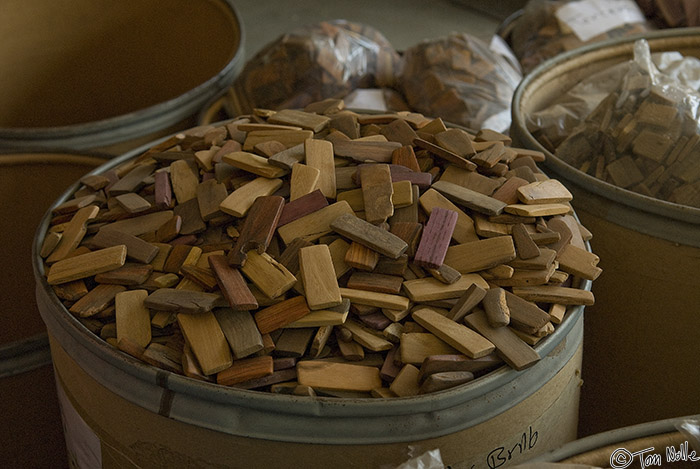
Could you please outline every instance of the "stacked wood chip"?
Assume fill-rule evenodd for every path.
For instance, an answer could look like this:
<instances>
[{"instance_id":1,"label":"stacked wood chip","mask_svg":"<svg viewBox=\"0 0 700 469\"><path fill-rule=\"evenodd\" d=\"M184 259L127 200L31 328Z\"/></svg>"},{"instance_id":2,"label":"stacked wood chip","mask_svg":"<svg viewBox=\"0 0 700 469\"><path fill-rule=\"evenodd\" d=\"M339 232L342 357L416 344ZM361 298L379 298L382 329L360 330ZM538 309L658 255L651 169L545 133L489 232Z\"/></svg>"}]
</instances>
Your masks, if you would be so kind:
<instances>
[{"instance_id":1,"label":"stacked wood chip","mask_svg":"<svg viewBox=\"0 0 700 469\"><path fill-rule=\"evenodd\" d=\"M370 26L341 20L322 22L304 27L283 35L266 46L251 59L237 78L232 87L233 109L240 113L249 113L255 108L281 109L288 108L301 108L315 101L330 98L341 98L356 88L389 87L394 83L394 75L399 59L398 54L382 34Z\"/></svg>"},{"instance_id":2,"label":"stacked wood chip","mask_svg":"<svg viewBox=\"0 0 700 469\"><path fill-rule=\"evenodd\" d=\"M522 67L524 73L528 73L541 63L559 54L582 46L590 43L647 32L651 30L653 26L644 22L634 22L615 27L583 41L565 24L557 18L557 10L576 0L530 0L523 11L523 15L517 19L512 29L511 38L511 46ZM614 2L599 2L609 9L617 8L619 3L624 0L614 0ZM591 25L596 23L596 18L588 18ZM629 2L631 6L636 8L635 2ZM604 24L601 20L598 24ZM581 12L580 17L585 15Z\"/></svg>"},{"instance_id":3,"label":"stacked wood chip","mask_svg":"<svg viewBox=\"0 0 700 469\"><path fill-rule=\"evenodd\" d=\"M623 188L648 196L684 205L700 207L700 129L695 117L684 103L684 97L670 87L654 85L646 72L641 71L637 74L627 76L621 89L608 95L586 119L556 150L557 156L584 172Z\"/></svg>"},{"instance_id":4,"label":"stacked wood chip","mask_svg":"<svg viewBox=\"0 0 700 469\"><path fill-rule=\"evenodd\" d=\"M173 137L115 168L86 178L72 199L57 207L40 253L46 261L47 280L69 311L90 330L125 353L164 370L234 388L313 396L388 398L434 392L468 382L505 364L521 371L541 359L533 345L546 338L564 319L568 305L592 305L592 293L578 288L579 280L598 277L598 257L586 250L583 242L591 236L572 216L569 191L537 169L542 153L511 147L509 137L487 129L473 134L414 113L366 115L340 110L342 103L328 101L311 106L321 112L259 110L226 124L195 129Z\"/></svg>"}]
</instances>

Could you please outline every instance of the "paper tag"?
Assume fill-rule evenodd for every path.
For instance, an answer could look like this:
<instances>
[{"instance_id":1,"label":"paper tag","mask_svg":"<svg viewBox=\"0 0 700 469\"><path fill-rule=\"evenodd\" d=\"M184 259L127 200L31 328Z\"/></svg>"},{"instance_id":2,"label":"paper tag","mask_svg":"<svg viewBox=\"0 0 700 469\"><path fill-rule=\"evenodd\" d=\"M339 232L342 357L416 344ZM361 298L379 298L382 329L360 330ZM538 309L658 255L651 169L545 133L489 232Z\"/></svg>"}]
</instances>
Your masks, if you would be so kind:
<instances>
[{"instance_id":1,"label":"paper tag","mask_svg":"<svg viewBox=\"0 0 700 469\"><path fill-rule=\"evenodd\" d=\"M643 23L646 18L633 0L581 0L568 3L557 10L555 14L558 20L570 28L579 39L584 42L598 35L628 23Z\"/></svg>"},{"instance_id":2,"label":"paper tag","mask_svg":"<svg viewBox=\"0 0 700 469\"><path fill-rule=\"evenodd\" d=\"M70 468L97 468L102 467L101 445L100 440L96 433L92 430L77 412L66 395L58 379L56 378L58 399L62 417Z\"/></svg>"}]
</instances>

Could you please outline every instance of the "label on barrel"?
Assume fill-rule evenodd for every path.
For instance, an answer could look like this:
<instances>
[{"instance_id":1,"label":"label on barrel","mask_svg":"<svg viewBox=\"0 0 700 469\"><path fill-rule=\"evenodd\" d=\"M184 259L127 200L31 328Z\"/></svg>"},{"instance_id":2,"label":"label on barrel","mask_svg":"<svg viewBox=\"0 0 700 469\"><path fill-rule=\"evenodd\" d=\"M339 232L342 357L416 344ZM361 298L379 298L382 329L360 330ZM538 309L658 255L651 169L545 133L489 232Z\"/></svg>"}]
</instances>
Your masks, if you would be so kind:
<instances>
[{"instance_id":1,"label":"label on barrel","mask_svg":"<svg viewBox=\"0 0 700 469\"><path fill-rule=\"evenodd\" d=\"M642 12L633 0L582 0L567 3L555 12L557 18L563 25L568 26L581 41L585 41L625 24L634 23L643 23L645 19Z\"/></svg>"},{"instance_id":2,"label":"label on barrel","mask_svg":"<svg viewBox=\"0 0 700 469\"><path fill-rule=\"evenodd\" d=\"M62 417L65 437L70 468L93 468L102 467L102 462L101 445L100 440L96 433L92 430L82 418L69 400L58 379L56 381L58 398Z\"/></svg>"}]
</instances>

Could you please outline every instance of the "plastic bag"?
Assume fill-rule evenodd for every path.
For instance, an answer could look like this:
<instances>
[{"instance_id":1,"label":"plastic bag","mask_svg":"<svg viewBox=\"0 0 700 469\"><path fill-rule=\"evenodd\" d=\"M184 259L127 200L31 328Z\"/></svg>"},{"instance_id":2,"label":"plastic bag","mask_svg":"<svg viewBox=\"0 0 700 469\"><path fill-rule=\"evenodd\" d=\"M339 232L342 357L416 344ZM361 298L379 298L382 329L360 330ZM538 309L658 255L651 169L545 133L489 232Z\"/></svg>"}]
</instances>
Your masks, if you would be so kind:
<instances>
[{"instance_id":1,"label":"plastic bag","mask_svg":"<svg viewBox=\"0 0 700 469\"><path fill-rule=\"evenodd\" d=\"M302 108L310 103L328 98L341 98L356 88L389 87L394 83L399 56L385 37L372 27L343 20L336 20L306 26L283 35L266 46L249 61L233 85L234 102L233 107L234 115L250 113L254 108L280 109L289 108Z\"/></svg>"},{"instance_id":2,"label":"plastic bag","mask_svg":"<svg viewBox=\"0 0 700 469\"><path fill-rule=\"evenodd\" d=\"M419 456L413 458L396 467L396 469L445 469L445 465L442 461L441 455L439 449L435 449L426 452Z\"/></svg>"},{"instance_id":3,"label":"plastic bag","mask_svg":"<svg viewBox=\"0 0 700 469\"><path fill-rule=\"evenodd\" d=\"M687 438L690 445L696 452L700 453L700 417L695 418L688 418L684 419L679 423L675 425L677 430L683 434Z\"/></svg>"},{"instance_id":4,"label":"plastic bag","mask_svg":"<svg viewBox=\"0 0 700 469\"><path fill-rule=\"evenodd\" d=\"M647 196L685 205L700 207L700 94L659 71L652 61L648 43L640 39L634 45L634 60L627 63L627 70L615 90L608 94L556 149L556 155L573 166L597 178Z\"/></svg>"},{"instance_id":5,"label":"plastic bag","mask_svg":"<svg viewBox=\"0 0 700 469\"><path fill-rule=\"evenodd\" d=\"M503 56L492 51L485 43L470 35L454 33L445 38L424 41L406 50L404 54L403 70L400 76L400 83L409 106L416 111L431 116L439 115L447 121L474 129L488 128L501 132L507 131L510 126L510 105L513 94L522 76Z\"/></svg>"},{"instance_id":6,"label":"plastic bag","mask_svg":"<svg viewBox=\"0 0 700 469\"><path fill-rule=\"evenodd\" d=\"M646 20L642 12L633 0L529 0L521 17L515 21L511 36L513 49L520 62L524 73L528 73L540 63L561 53L593 42L645 32L654 28Z\"/></svg>"}]
</instances>

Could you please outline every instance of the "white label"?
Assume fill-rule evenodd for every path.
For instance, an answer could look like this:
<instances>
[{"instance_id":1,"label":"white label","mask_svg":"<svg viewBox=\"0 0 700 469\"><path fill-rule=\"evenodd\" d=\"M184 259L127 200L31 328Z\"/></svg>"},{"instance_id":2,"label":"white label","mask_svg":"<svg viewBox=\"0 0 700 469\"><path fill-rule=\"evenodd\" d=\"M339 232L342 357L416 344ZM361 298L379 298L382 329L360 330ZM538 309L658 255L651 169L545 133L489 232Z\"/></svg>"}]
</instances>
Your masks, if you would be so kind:
<instances>
[{"instance_id":1,"label":"white label","mask_svg":"<svg viewBox=\"0 0 700 469\"><path fill-rule=\"evenodd\" d=\"M568 3L556 11L556 17L564 24L569 27L580 40L585 42L598 35L628 23L641 23L645 21L644 15L633 0L581 0Z\"/></svg>"},{"instance_id":2,"label":"white label","mask_svg":"<svg viewBox=\"0 0 700 469\"><path fill-rule=\"evenodd\" d=\"M58 379L56 379L57 385L57 393L62 416L70 469L77 469L102 468L101 448L101 444L98 436L87 424L77 412L66 395Z\"/></svg>"}]
</instances>

